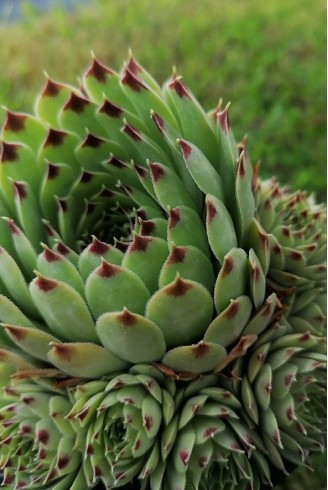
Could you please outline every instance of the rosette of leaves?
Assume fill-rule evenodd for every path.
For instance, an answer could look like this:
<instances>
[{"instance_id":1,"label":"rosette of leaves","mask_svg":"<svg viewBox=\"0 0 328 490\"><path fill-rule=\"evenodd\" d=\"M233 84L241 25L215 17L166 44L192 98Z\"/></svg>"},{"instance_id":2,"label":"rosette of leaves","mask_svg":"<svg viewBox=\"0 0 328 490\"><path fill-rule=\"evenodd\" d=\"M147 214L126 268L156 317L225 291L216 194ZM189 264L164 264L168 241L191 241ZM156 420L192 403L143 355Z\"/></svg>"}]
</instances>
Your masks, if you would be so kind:
<instances>
[{"instance_id":1,"label":"rosette of leaves","mask_svg":"<svg viewBox=\"0 0 328 490\"><path fill-rule=\"evenodd\" d=\"M249 428L261 436L261 444L256 448L265 455L276 470L288 476L290 470L297 466L303 465L310 469L307 458L310 453L323 451L325 446L325 427L326 421L325 410L326 388L326 351L325 338L312 335L310 332L300 333L289 333L288 323L277 322L261 335L249 351L247 359L238 359L230 366L234 375L226 384L243 404L243 419L247 420Z\"/></svg>"},{"instance_id":2,"label":"rosette of leaves","mask_svg":"<svg viewBox=\"0 0 328 490\"><path fill-rule=\"evenodd\" d=\"M77 490L84 487L84 477L81 471L81 453L75 450L76 435L70 423L65 417L72 406L66 392L55 387L53 383L44 381L40 383L30 382L18 382L13 386L6 386L1 398L0 419L0 468L3 473L3 485L9 489L38 488L50 488L58 490L64 488Z\"/></svg>"},{"instance_id":3,"label":"rosette of leaves","mask_svg":"<svg viewBox=\"0 0 328 490\"><path fill-rule=\"evenodd\" d=\"M261 183L252 168L244 143L236 144L230 126L227 105L206 113L181 79L174 73L162 88L131 56L119 74L94 59L77 88L48 79L36 102L34 115L7 111L1 135L0 181L0 284L1 358L19 373L13 376L19 379L54 377L76 385L69 421L78 439L71 451L77 459L83 450L83 485L92 488L100 478L109 489L139 477L145 487L174 489L171 473L177 482L197 488L215 487L217 474L223 487L237 488L241 481L252 488L270 482L269 458L262 436L263 426L250 417L238 386L238 377L252 390L253 380L248 379L247 364L259 340L271 335L277 321L282 328L279 335L286 336L298 347L299 338L293 332L311 336L322 350L324 282L324 209L318 208L304 194L291 195L280 189L273 192L275 182ZM227 421L219 416L220 428L203 446L200 433L203 417L211 424L213 416L195 412L184 426L180 419L192 393L180 383L196 383L203 377L212 376L213 392L199 391L204 403L199 412L220 403L215 395L227 384L243 405L228 408ZM158 431L146 439L150 447L142 454L136 452L137 431L148 434L144 418L148 402L156 407ZM192 440L186 462L193 461L207 447L212 447L208 464L199 472L179 459L179 441L186 432ZM151 364L152 377L166 377L156 397L139 378L144 374L133 371L138 363ZM174 420L177 425L175 448L164 458L160 441ZM136 381L128 387L135 396L131 405L118 397L126 387L115 386L116 374ZM237 440L238 450L220 445L220 432L224 441L227 433ZM315 403L322 383L314 380L307 396ZM124 413L136 407L135 426L128 425ZM175 409L170 421L164 404L171 395ZM97 419L102 428L100 444L95 439ZM30 486L37 471L33 465L29 466ZM146 477L159 452L157 468ZM62 489L73 486L62 477ZM108 404L103 411L99 408L106 398ZM285 241L288 229L293 240ZM243 436L252 432L252 442ZM320 428L320 420L310 422Z\"/></svg>"},{"instance_id":4,"label":"rosette of leaves","mask_svg":"<svg viewBox=\"0 0 328 490\"><path fill-rule=\"evenodd\" d=\"M246 329L256 325L242 346L251 345L258 331L266 327L272 318L276 303L276 294L267 294L265 280L268 264L268 242L259 239L259 226L255 218L251 165L244 149L239 153L229 125L228 110L219 108L207 115L180 78L175 75L161 89L149 74L131 58L119 75L94 60L83 78L83 88L79 89L48 80L36 104L36 116L8 112L3 129L0 174L1 213L4 217L1 227L0 269L1 275L0 317L4 325L2 336L6 344L15 344L23 355L34 356L38 364L46 362L73 376L94 378L124 369L138 362L156 362L177 373L197 374L220 370L236 356L245 353L238 343ZM82 362L87 354L88 364Z\"/></svg>"},{"instance_id":5,"label":"rosette of leaves","mask_svg":"<svg viewBox=\"0 0 328 490\"><path fill-rule=\"evenodd\" d=\"M207 487L214 483L234 488L242 482L255 488L260 488L260 476L269 482L269 465L261 454L253 455L254 446L249 428L240 419L237 413L242 405L229 390L215 386L217 376L207 375L190 383L186 388L171 380L155 368L145 365L135 365L130 372L115 376L109 381L90 381L72 389L72 398L75 403L68 416L78 435L78 445L84 454L83 463L88 487L92 487L100 481L108 488L119 488L132 481L141 489L151 488L155 490L180 490Z\"/></svg>"},{"instance_id":6,"label":"rosette of leaves","mask_svg":"<svg viewBox=\"0 0 328 490\"><path fill-rule=\"evenodd\" d=\"M326 329L326 265L327 245L326 210L323 205L316 205L313 196L309 196L304 192L296 192L292 193L286 188L281 187L274 178L268 181L260 181L255 179L255 197L257 204L257 212L258 218L266 232L270 243L270 265L267 277L267 286L276 293L284 310L283 314L288 323L288 332L309 332L316 336L324 336Z\"/></svg>"}]
</instances>

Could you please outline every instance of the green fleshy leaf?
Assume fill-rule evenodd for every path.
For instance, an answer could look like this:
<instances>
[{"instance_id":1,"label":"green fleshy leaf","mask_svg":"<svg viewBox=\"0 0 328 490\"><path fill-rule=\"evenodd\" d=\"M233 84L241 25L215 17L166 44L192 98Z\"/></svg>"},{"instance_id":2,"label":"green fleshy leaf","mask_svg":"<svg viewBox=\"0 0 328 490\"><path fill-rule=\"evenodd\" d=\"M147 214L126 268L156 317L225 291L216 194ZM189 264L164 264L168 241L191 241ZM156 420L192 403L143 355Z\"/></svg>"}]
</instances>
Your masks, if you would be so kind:
<instances>
[{"instance_id":1,"label":"green fleshy leaf","mask_svg":"<svg viewBox=\"0 0 328 490\"><path fill-rule=\"evenodd\" d=\"M116 143L106 139L98 137L91 133L87 133L83 141L76 147L75 151L76 159L83 168L88 171L96 171L100 169L101 162L105 160L111 153L115 154L119 158L126 159L128 156L124 149Z\"/></svg>"},{"instance_id":2,"label":"green fleshy leaf","mask_svg":"<svg viewBox=\"0 0 328 490\"><path fill-rule=\"evenodd\" d=\"M188 468L188 464L195 442L196 437L193 429L191 425L189 425L179 432L177 438L174 445L173 454L173 462L175 470L180 473L185 474Z\"/></svg>"},{"instance_id":3,"label":"green fleshy leaf","mask_svg":"<svg viewBox=\"0 0 328 490\"><path fill-rule=\"evenodd\" d=\"M245 294L247 288L248 274L248 259L245 251L239 248L233 248L225 255L222 266L215 285L214 298L216 309L218 313L222 312L229 304L231 299L235 299Z\"/></svg>"},{"instance_id":4,"label":"green fleshy leaf","mask_svg":"<svg viewBox=\"0 0 328 490\"><path fill-rule=\"evenodd\" d=\"M172 207L179 206L186 206L192 209L195 209L195 203L185 189L183 183L173 170L166 166L159 163L150 163L149 165L154 189L158 200L162 207L166 210L168 206Z\"/></svg>"},{"instance_id":5,"label":"green fleshy leaf","mask_svg":"<svg viewBox=\"0 0 328 490\"><path fill-rule=\"evenodd\" d=\"M102 265L93 271L88 278L85 287L85 292L88 304L96 319L103 313L114 311L120 311L125 307L134 312L142 314L149 298L149 292L144 283L134 272L126 268L111 264L102 259Z\"/></svg>"},{"instance_id":6,"label":"green fleshy leaf","mask_svg":"<svg viewBox=\"0 0 328 490\"><path fill-rule=\"evenodd\" d=\"M120 358L133 363L157 361L161 359L165 352L165 344L162 332L153 322L140 315L129 312L126 308L121 312L105 313L99 317L96 327L97 332L102 344Z\"/></svg>"},{"instance_id":7,"label":"green fleshy leaf","mask_svg":"<svg viewBox=\"0 0 328 490\"><path fill-rule=\"evenodd\" d=\"M218 162L218 146L217 141L203 109L190 91L182 81L180 77L173 75L172 79L166 83L163 90L165 98L176 118L182 131L182 135L186 140L191 141L201 150L210 162L217 168Z\"/></svg>"},{"instance_id":8,"label":"green fleshy leaf","mask_svg":"<svg viewBox=\"0 0 328 490\"><path fill-rule=\"evenodd\" d=\"M123 253L121 251L114 247L97 239L94 235L92 243L81 252L78 259L78 267L81 275L85 282L90 273L100 266L103 257L108 263L116 265L121 265L123 257Z\"/></svg>"},{"instance_id":9,"label":"green fleshy leaf","mask_svg":"<svg viewBox=\"0 0 328 490\"><path fill-rule=\"evenodd\" d=\"M6 324L2 324L6 331L8 335L13 341L18 346L25 352L31 356L42 360L47 361L47 354L49 350L49 343L57 340L56 338L41 330L35 328L10 325Z\"/></svg>"},{"instance_id":10,"label":"green fleshy leaf","mask_svg":"<svg viewBox=\"0 0 328 490\"><path fill-rule=\"evenodd\" d=\"M159 278L159 287L161 288L170 283L175 279L177 273L179 273L181 277L198 282L206 287L212 293L214 286L214 276L212 264L208 258L197 248L193 246L189 246L179 247L174 244L171 244L171 251L161 270Z\"/></svg>"},{"instance_id":11,"label":"green fleshy leaf","mask_svg":"<svg viewBox=\"0 0 328 490\"><path fill-rule=\"evenodd\" d=\"M25 280L19 268L13 258L8 253L8 252L0 246L0 276L11 297L17 305L27 313L33 316L39 316L33 302Z\"/></svg>"},{"instance_id":12,"label":"green fleshy leaf","mask_svg":"<svg viewBox=\"0 0 328 490\"><path fill-rule=\"evenodd\" d=\"M277 297L275 293L272 293L266 300L263 306L256 314L251 320L245 329L243 333L244 335L248 335L252 334L259 335L264 331L269 324L272 318L273 314L275 310Z\"/></svg>"},{"instance_id":13,"label":"green fleshy leaf","mask_svg":"<svg viewBox=\"0 0 328 490\"><path fill-rule=\"evenodd\" d=\"M250 290L252 299L256 309L258 309L263 303L265 297L266 287L265 275L264 275L262 267L259 260L256 255L252 248L249 252L250 279Z\"/></svg>"},{"instance_id":14,"label":"green fleshy leaf","mask_svg":"<svg viewBox=\"0 0 328 490\"><path fill-rule=\"evenodd\" d=\"M1 140L8 143L13 143L19 141L30 147L33 151L37 152L46 132L46 126L38 119L30 114L14 112L7 110L4 123L1 133Z\"/></svg>"},{"instance_id":15,"label":"green fleshy leaf","mask_svg":"<svg viewBox=\"0 0 328 490\"><path fill-rule=\"evenodd\" d=\"M69 285L73 288L83 297L84 293L84 283L79 273L72 263L62 255L56 252L55 252L45 245L43 245L44 252L38 256L37 263L37 268L39 272L49 278L61 281Z\"/></svg>"},{"instance_id":16,"label":"green fleshy leaf","mask_svg":"<svg viewBox=\"0 0 328 490\"><path fill-rule=\"evenodd\" d=\"M232 249L237 246L237 240L233 222L229 213L222 201L214 196L207 195L206 198L207 218L206 222L208 239L212 250L217 259L222 263L226 254Z\"/></svg>"},{"instance_id":17,"label":"green fleshy leaf","mask_svg":"<svg viewBox=\"0 0 328 490\"><path fill-rule=\"evenodd\" d=\"M99 104L103 101L105 97L111 100L114 104L118 104L129 108L129 109L134 107L129 101L127 97L123 92L120 86L120 76L110 68L102 64L94 57L91 63L83 77L83 85L91 99Z\"/></svg>"},{"instance_id":18,"label":"green fleshy leaf","mask_svg":"<svg viewBox=\"0 0 328 490\"><path fill-rule=\"evenodd\" d=\"M211 319L213 310L212 299L207 290L201 285L193 281L181 279L177 274L176 280L163 288L158 290L150 299L146 308L146 317L153 321L159 326L163 333L165 341L169 347L181 345L187 345L192 342L201 339Z\"/></svg>"},{"instance_id":19,"label":"green fleshy leaf","mask_svg":"<svg viewBox=\"0 0 328 490\"><path fill-rule=\"evenodd\" d=\"M58 127L58 115L61 108L66 101L69 97L72 87L54 81L49 78L48 77L44 86L43 90L38 99L35 106L38 117L43 121L49 124L54 127Z\"/></svg>"},{"instance_id":20,"label":"green fleshy leaf","mask_svg":"<svg viewBox=\"0 0 328 490\"><path fill-rule=\"evenodd\" d=\"M57 203L56 197L64 198L69 191L75 176L70 165L62 163L56 163L56 164L48 162L41 185L40 198L40 205L45 217L53 223L56 223L57 219L58 204Z\"/></svg>"},{"instance_id":21,"label":"green fleshy leaf","mask_svg":"<svg viewBox=\"0 0 328 490\"><path fill-rule=\"evenodd\" d=\"M230 104L229 102L223 111L219 109L214 112L214 121L216 128L217 137L219 141L220 167L220 174L222 178L227 203L232 210L236 207L235 190L236 170L239 154L237 146L231 128L229 120L229 113Z\"/></svg>"},{"instance_id":22,"label":"green fleshy leaf","mask_svg":"<svg viewBox=\"0 0 328 490\"><path fill-rule=\"evenodd\" d=\"M61 128L68 131L72 131L82 139L85 135L86 127L91 132L99 136L105 136L106 134L103 128L97 120L96 117L96 113L97 105L93 103L88 99L83 96L79 95L72 91L66 102L62 107L58 115L58 121Z\"/></svg>"},{"instance_id":23,"label":"green fleshy leaf","mask_svg":"<svg viewBox=\"0 0 328 490\"><path fill-rule=\"evenodd\" d=\"M52 129L54 128L49 128L49 129L39 153L39 158L40 166L46 170L46 162L51 162L55 164L66 163L71 169L74 175L79 175L80 170L75 153L75 149L79 143L79 139L75 134L68 132Z\"/></svg>"},{"instance_id":24,"label":"green fleshy leaf","mask_svg":"<svg viewBox=\"0 0 328 490\"><path fill-rule=\"evenodd\" d=\"M161 362L177 372L204 373L212 370L226 357L226 350L222 347L211 342L204 342L202 341L197 344L189 346L180 346L168 351Z\"/></svg>"},{"instance_id":25,"label":"green fleshy leaf","mask_svg":"<svg viewBox=\"0 0 328 490\"><path fill-rule=\"evenodd\" d=\"M122 74L121 81L122 92L127 95L128 98L134 106L134 110L140 118L141 120L145 121L148 130L155 141L160 138L149 117L150 111L154 110L159 113L161 117L168 121L171 125L176 126L176 121L169 107L164 102L158 92L153 90L147 83L139 78L139 69L136 73L135 69L131 69L131 65L127 64Z\"/></svg>"},{"instance_id":26,"label":"green fleshy leaf","mask_svg":"<svg viewBox=\"0 0 328 490\"><path fill-rule=\"evenodd\" d=\"M57 367L72 376L84 378L98 378L111 373L126 369L129 364L115 356L112 352L102 347L92 343L61 343L51 342L51 348L48 353L48 360ZM84 362L87 358L88 362Z\"/></svg>"},{"instance_id":27,"label":"green fleshy leaf","mask_svg":"<svg viewBox=\"0 0 328 490\"><path fill-rule=\"evenodd\" d=\"M150 237L138 235L135 235L133 241L126 252L121 265L134 273L143 280L144 283L151 293L157 290L158 286L158 276L164 262L168 254L168 247L166 241L156 237Z\"/></svg>"},{"instance_id":28,"label":"green fleshy leaf","mask_svg":"<svg viewBox=\"0 0 328 490\"><path fill-rule=\"evenodd\" d=\"M212 195L218 198L222 201L224 201L223 183L220 176L212 165L198 147L191 143L181 139L182 140L178 140L187 168L197 185L203 193Z\"/></svg>"},{"instance_id":29,"label":"green fleshy leaf","mask_svg":"<svg viewBox=\"0 0 328 490\"><path fill-rule=\"evenodd\" d=\"M263 229L257 220L254 218L249 226L246 238L246 242L249 247L253 249L261 264L264 274L267 274L269 268L270 260L269 240L268 236Z\"/></svg>"},{"instance_id":30,"label":"green fleshy leaf","mask_svg":"<svg viewBox=\"0 0 328 490\"><path fill-rule=\"evenodd\" d=\"M238 339L250 317L252 309L251 300L246 296L241 296L234 300L231 300L230 305L215 318L209 326L203 339L208 342L213 342L224 347L231 345L234 341Z\"/></svg>"},{"instance_id":31,"label":"green fleshy leaf","mask_svg":"<svg viewBox=\"0 0 328 490\"><path fill-rule=\"evenodd\" d=\"M84 301L77 291L67 284L60 281L54 280L38 274L38 277L33 280L30 285L30 291L34 302L49 327L60 339L64 339L72 341L98 341L93 320Z\"/></svg>"},{"instance_id":32,"label":"green fleshy leaf","mask_svg":"<svg viewBox=\"0 0 328 490\"><path fill-rule=\"evenodd\" d=\"M30 148L18 143L8 143L2 142L2 150L0 156L1 165L0 166L0 193L12 213L15 209L14 202L14 194L13 181L22 181L27 182L33 191L33 192L37 192L41 175L39 167L37 165L37 160ZM15 215L9 215L14 218L15 218Z\"/></svg>"},{"instance_id":33,"label":"green fleshy leaf","mask_svg":"<svg viewBox=\"0 0 328 490\"><path fill-rule=\"evenodd\" d=\"M32 323L21 311L12 301L5 296L0 294L0 321L4 323L15 325L22 325L28 327L35 327Z\"/></svg>"},{"instance_id":34,"label":"green fleshy leaf","mask_svg":"<svg viewBox=\"0 0 328 490\"><path fill-rule=\"evenodd\" d=\"M236 193L237 213L239 228L239 235L242 239L247 233L255 214L255 205L252 187L252 171L247 156L243 150L239 158L236 171Z\"/></svg>"},{"instance_id":35,"label":"green fleshy leaf","mask_svg":"<svg viewBox=\"0 0 328 490\"><path fill-rule=\"evenodd\" d=\"M153 397L149 396L144 399L142 406L142 415L143 425L146 431L149 438L153 438L156 437L162 422L162 412L161 407L157 401Z\"/></svg>"},{"instance_id":36,"label":"green fleshy leaf","mask_svg":"<svg viewBox=\"0 0 328 490\"><path fill-rule=\"evenodd\" d=\"M35 250L30 241L22 231L15 223L12 219L8 218L3 218L6 222L10 231L11 236L16 252L21 263L25 271L29 276L36 266L37 255Z\"/></svg>"},{"instance_id":37,"label":"green fleshy leaf","mask_svg":"<svg viewBox=\"0 0 328 490\"><path fill-rule=\"evenodd\" d=\"M40 242L45 240L45 231L40 218L41 213L39 203L31 188L30 184L24 181L14 181L13 183L15 200L15 204L18 220L18 222L36 250L40 247Z\"/></svg>"},{"instance_id":38,"label":"green fleshy leaf","mask_svg":"<svg viewBox=\"0 0 328 490\"><path fill-rule=\"evenodd\" d=\"M178 246L186 246L190 245L199 248L208 257L210 256L207 235L203 224L197 212L186 206L178 206L173 208L169 208L169 217L167 234L169 243L173 242Z\"/></svg>"}]
</instances>

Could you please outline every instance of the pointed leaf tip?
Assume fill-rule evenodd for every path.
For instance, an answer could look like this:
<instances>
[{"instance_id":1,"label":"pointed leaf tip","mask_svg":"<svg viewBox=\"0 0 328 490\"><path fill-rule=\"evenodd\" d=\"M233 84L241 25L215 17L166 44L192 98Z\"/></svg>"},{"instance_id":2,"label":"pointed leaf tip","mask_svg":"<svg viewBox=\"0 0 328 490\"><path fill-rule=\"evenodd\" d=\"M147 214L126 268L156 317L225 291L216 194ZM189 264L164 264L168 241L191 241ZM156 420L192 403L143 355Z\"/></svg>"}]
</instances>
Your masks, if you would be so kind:
<instances>
[{"instance_id":1,"label":"pointed leaf tip","mask_svg":"<svg viewBox=\"0 0 328 490\"><path fill-rule=\"evenodd\" d=\"M177 139L178 144L179 144L182 151L183 157L185 161L187 161L192 151L192 147L185 141L181 139Z\"/></svg>"}]
</instances>

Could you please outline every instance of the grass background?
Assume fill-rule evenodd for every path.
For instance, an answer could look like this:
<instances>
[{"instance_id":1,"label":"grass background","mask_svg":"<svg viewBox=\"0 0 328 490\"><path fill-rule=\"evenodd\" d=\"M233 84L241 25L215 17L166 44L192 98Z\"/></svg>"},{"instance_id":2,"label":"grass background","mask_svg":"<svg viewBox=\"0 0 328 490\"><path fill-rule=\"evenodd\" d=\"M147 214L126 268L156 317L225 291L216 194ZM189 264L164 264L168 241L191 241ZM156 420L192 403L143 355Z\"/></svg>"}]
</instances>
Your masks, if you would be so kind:
<instances>
[{"instance_id":1,"label":"grass background","mask_svg":"<svg viewBox=\"0 0 328 490\"><path fill-rule=\"evenodd\" d=\"M207 110L216 105L219 98L232 101L231 120L235 135L239 139L247 132L251 161L261 160L261 171L263 176L277 175L282 182L287 182L292 189L304 188L315 192L319 200L325 199L326 177L326 58L325 3L320 0L157 0L90 0L88 6L83 5L74 12L53 9L43 16L36 14L26 3L22 20L14 24L0 23L0 103L17 110L32 110L34 99L44 80L42 70L46 70L53 78L75 83L80 73L90 62L92 48L99 59L119 69L130 46L139 61L162 82L169 77L173 64ZM285 490L325 489L325 457L316 457L314 461L315 472L311 475L300 468L281 488Z\"/></svg>"},{"instance_id":2,"label":"grass background","mask_svg":"<svg viewBox=\"0 0 328 490\"><path fill-rule=\"evenodd\" d=\"M200 0L91 0L88 7L84 5L72 13L62 10L53 10L42 16L33 14L28 7L21 23L0 26L0 92L1 102L15 109L30 109L34 98L43 81L42 69L46 70L52 77L75 83L81 71L90 62L90 49L94 50L98 57L118 69L127 55L128 46L132 48L136 57L162 82L170 75L173 63L206 108L214 107L221 96L226 101L232 101L231 120L236 138L241 138L245 132L249 135L249 149L253 161L262 160L262 175L268 176L274 173L293 188L304 188L316 192L320 200L324 198L326 182L326 134L325 5L323 0Z\"/></svg>"}]
</instances>

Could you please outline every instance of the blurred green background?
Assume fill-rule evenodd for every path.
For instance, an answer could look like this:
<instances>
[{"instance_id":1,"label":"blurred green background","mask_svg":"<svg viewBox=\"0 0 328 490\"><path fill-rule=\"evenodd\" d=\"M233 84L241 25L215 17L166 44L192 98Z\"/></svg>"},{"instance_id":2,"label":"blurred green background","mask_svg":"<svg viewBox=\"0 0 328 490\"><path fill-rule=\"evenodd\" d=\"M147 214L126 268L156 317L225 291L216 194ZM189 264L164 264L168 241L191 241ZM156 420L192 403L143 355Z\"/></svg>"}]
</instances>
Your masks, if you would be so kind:
<instances>
[{"instance_id":1,"label":"blurred green background","mask_svg":"<svg viewBox=\"0 0 328 490\"><path fill-rule=\"evenodd\" d=\"M221 96L225 102L232 101L230 118L237 140L247 132L251 159L254 163L260 159L262 176L277 175L282 182L287 182L291 189L304 188L316 194L319 200L325 199L326 177L326 4L320 0L137 0L85 0L73 11L57 8L42 14L38 13L25 1L23 7L23 14L18 22L9 22L10 10L0 10L0 103L17 110L32 110L35 97L44 80L42 70L46 70L51 77L75 84L81 72L91 61L90 49L94 51L100 60L119 70L130 46L139 61L161 82L170 76L173 63L204 106L209 109L216 105ZM285 490L320 490L326 487L326 461L323 455L314 459L315 470L313 474L300 469L281 487Z\"/></svg>"},{"instance_id":2,"label":"blurred green background","mask_svg":"<svg viewBox=\"0 0 328 490\"><path fill-rule=\"evenodd\" d=\"M0 97L2 103L16 109L31 109L33 100L43 81L42 70L46 70L52 77L75 83L83 68L89 64L91 48L100 59L119 69L130 46L136 56L161 82L169 77L173 64L207 109L215 106L219 98L232 102L231 119L235 135L239 140L246 132L249 137L249 150L253 162L261 160L263 177L276 173L281 181L288 182L291 188L305 188L316 193L320 200L325 199L326 171L326 133L325 4L324 0L137 0L85 0L76 3L81 7L69 12L63 9L51 10L44 15L38 15L24 2L22 19L15 23L0 22ZM7 16L3 11L2 20Z\"/></svg>"}]
</instances>

